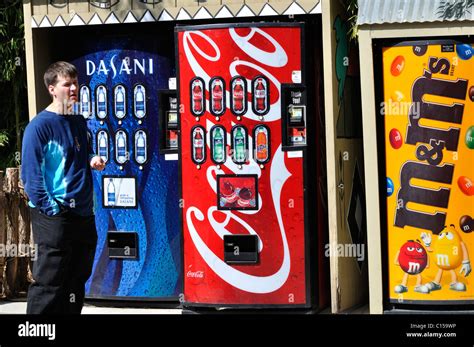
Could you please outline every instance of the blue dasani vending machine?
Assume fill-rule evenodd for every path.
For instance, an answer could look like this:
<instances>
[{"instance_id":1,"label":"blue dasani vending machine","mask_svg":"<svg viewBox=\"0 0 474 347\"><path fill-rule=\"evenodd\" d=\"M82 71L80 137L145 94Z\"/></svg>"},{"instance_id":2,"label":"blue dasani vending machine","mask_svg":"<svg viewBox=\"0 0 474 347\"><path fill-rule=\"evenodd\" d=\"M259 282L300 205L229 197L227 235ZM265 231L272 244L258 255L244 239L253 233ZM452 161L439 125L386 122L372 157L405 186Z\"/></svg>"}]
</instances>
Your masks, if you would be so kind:
<instances>
[{"instance_id":1,"label":"blue dasani vending machine","mask_svg":"<svg viewBox=\"0 0 474 347\"><path fill-rule=\"evenodd\" d=\"M91 145L107 164L103 172L93 171L94 199L98 241L92 274L86 286L86 294L90 298L169 301L177 299L182 290L181 261L181 242L179 224L179 215L177 143L176 92L169 88L174 72L173 47L159 37L101 37L78 48L79 53L72 62L77 66L79 75L80 111L87 120Z\"/></svg>"}]
</instances>

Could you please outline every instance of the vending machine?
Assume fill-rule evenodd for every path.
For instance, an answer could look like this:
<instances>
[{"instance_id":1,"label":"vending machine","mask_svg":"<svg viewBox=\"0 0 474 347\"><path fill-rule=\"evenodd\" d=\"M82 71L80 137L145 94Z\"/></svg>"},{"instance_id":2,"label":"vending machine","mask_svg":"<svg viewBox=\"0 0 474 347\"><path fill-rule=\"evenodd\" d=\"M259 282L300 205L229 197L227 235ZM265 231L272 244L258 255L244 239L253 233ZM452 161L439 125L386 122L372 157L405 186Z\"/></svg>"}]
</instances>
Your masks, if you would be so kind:
<instances>
[{"instance_id":1,"label":"vending machine","mask_svg":"<svg viewBox=\"0 0 474 347\"><path fill-rule=\"evenodd\" d=\"M103 172L93 171L94 201L98 241L92 274L86 286L86 293L89 298L140 300L176 301L182 290L181 240L179 226L179 202L177 178L178 173L176 116L177 98L174 83L174 63L172 39L160 38L143 35L133 38L129 35L121 37L99 37L92 43L77 48L79 57L72 62L78 67L80 87L80 111L87 120L91 147L107 163Z\"/></svg>"},{"instance_id":2,"label":"vending machine","mask_svg":"<svg viewBox=\"0 0 474 347\"><path fill-rule=\"evenodd\" d=\"M304 67L303 25L299 23L287 23L241 24L176 27L180 120L179 152L182 213L184 294L184 306L237 307L309 307L311 302L308 243L306 173L307 90Z\"/></svg>"},{"instance_id":3,"label":"vending machine","mask_svg":"<svg viewBox=\"0 0 474 347\"><path fill-rule=\"evenodd\" d=\"M388 300L391 306L398 307L413 304L433 305L440 309L449 305L459 307L471 307L474 303L474 281L471 272L474 253L474 166L474 63L472 43L448 40L404 42L381 46L381 59L383 72L382 123L381 131L385 157L380 158L384 166L381 172L386 172L386 190L381 198L385 216L382 228L387 243L388 285Z\"/></svg>"}]
</instances>

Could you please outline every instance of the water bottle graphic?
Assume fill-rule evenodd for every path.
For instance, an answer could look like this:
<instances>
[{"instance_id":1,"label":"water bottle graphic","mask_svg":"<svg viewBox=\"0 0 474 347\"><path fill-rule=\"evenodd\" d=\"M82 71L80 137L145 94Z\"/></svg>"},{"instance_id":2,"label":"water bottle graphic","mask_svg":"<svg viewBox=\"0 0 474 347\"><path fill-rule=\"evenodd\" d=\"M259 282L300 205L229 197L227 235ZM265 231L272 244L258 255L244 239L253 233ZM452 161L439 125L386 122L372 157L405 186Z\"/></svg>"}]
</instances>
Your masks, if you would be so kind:
<instances>
[{"instance_id":1,"label":"water bottle graphic","mask_svg":"<svg viewBox=\"0 0 474 347\"><path fill-rule=\"evenodd\" d=\"M126 114L126 99L125 90L124 86L120 85L119 85L115 87L114 95L115 109L115 116L120 119L124 118Z\"/></svg>"},{"instance_id":2,"label":"water bottle graphic","mask_svg":"<svg viewBox=\"0 0 474 347\"><path fill-rule=\"evenodd\" d=\"M109 141L107 132L102 130L98 133L98 139L97 141L98 149L97 153L99 153L99 155L107 164L109 155L108 152L108 145Z\"/></svg>"},{"instance_id":3,"label":"water bottle graphic","mask_svg":"<svg viewBox=\"0 0 474 347\"><path fill-rule=\"evenodd\" d=\"M107 114L107 91L105 87L106 86L100 85L97 88L96 92L97 108L96 106L97 112L97 118L102 119L106 118Z\"/></svg>"},{"instance_id":4,"label":"water bottle graphic","mask_svg":"<svg viewBox=\"0 0 474 347\"><path fill-rule=\"evenodd\" d=\"M127 143L127 137L126 133L122 130L118 130L116 134L116 160L119 164L123 164L124 163L128 160Z\"/></svg>"},{"instance_id":5,"label":"water bottle graphic","mask_svg":"<svg viewBox=\"0 0 474 347\"><path fill-rule=\"evenodd\" d=\"M137 118L141 118L145 117L146 113L146 92L144 86L140 85L136 85L134 89L134 113Z\"/></svg>"},{"instance_id":6,"label":"water bottle graphic","mask_svg":"<svg viewBox=\"0 0 474 347\"><path fill-rule=\"evenodd\" d=\"M107 206L115 206L116 202L115 190L115 186L111 177L109 180L109 182L107 188Z\"/></svg>"},{"instance_id":7,"label":"water bottle graphic","mask_svg":"<svg viewBox=\"0 0 474 347\"><path fill-rule=\"evenodd\" d=\"M146 162L147 160L146 141L147 141L145 132L141 130L140 130L135 133L135 142L134 140L135 146L135 160L138 164L142 164Z\"/></svg>"},{"instance_id":8,"label":"water bottle graphic","mask_svg":"<svg viewBox=\"0 0 474 347\"><path fill-rule=\"evenodd\" d=\"M212 158L215 163L220 164L225 162L225 150L224 131L222 127L216 127L211 131L212 141Z\"/></svg>"},{"instance_id":9,"label":"water bottle graphic","mask_svg":"<svg viewBox=\"0 0 474 347\"><path fill-rule=\"evenodd\" d=\"M86 86L82 86L80 90L80 97L81 99L80 103L81 107L81 113L85 119L89 117L91 112L90 101L90 91L88 87Z\"/></svg>"}]
</instances>

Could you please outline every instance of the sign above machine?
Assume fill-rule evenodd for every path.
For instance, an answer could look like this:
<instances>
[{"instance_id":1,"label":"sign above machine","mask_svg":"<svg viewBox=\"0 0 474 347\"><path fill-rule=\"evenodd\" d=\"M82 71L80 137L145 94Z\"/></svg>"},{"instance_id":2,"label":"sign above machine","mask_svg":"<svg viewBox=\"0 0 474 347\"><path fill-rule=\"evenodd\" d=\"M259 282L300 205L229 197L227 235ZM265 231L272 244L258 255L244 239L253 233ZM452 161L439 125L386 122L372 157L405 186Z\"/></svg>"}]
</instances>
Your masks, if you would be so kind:
<instances>
[{"instance_id":1,"label":"sign above machine","mask_svg":"<svg viewBox=\"0 0 474 347\"><path fill-rule=\"evenodd\" d=\"M244 17L259 17L285 15L321 14L321 0L275 0L266 2L256 1L243 1L239 3L234 0L209 0L205 1L193 0L93 0L86 1L77 0L32 0L31 5L31 27L36 28L127 23L134 23L164 21Z\"/></svg>"}]
</instances>

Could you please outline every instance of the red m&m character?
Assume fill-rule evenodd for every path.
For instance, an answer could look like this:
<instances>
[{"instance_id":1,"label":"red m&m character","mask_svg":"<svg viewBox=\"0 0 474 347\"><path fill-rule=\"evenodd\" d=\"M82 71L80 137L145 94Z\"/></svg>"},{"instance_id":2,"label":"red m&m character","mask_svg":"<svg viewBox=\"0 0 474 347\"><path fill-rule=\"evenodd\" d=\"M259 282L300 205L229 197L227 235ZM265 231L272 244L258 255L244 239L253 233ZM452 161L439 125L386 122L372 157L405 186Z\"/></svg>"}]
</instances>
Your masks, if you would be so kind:
<instances>
[{"instance_id":1,"label":"red m&m character","mask_svg":"<svg viewBox=\"0 0 474 347\"><path fill-rule=\"evenodd\" d=\"M403 244L400 249L398 260L399 264L403 271L411 275L419 274L424 270L427 264L427 253L424 247L418 242L410 240Z\"/></svg>"}]
</instances>

